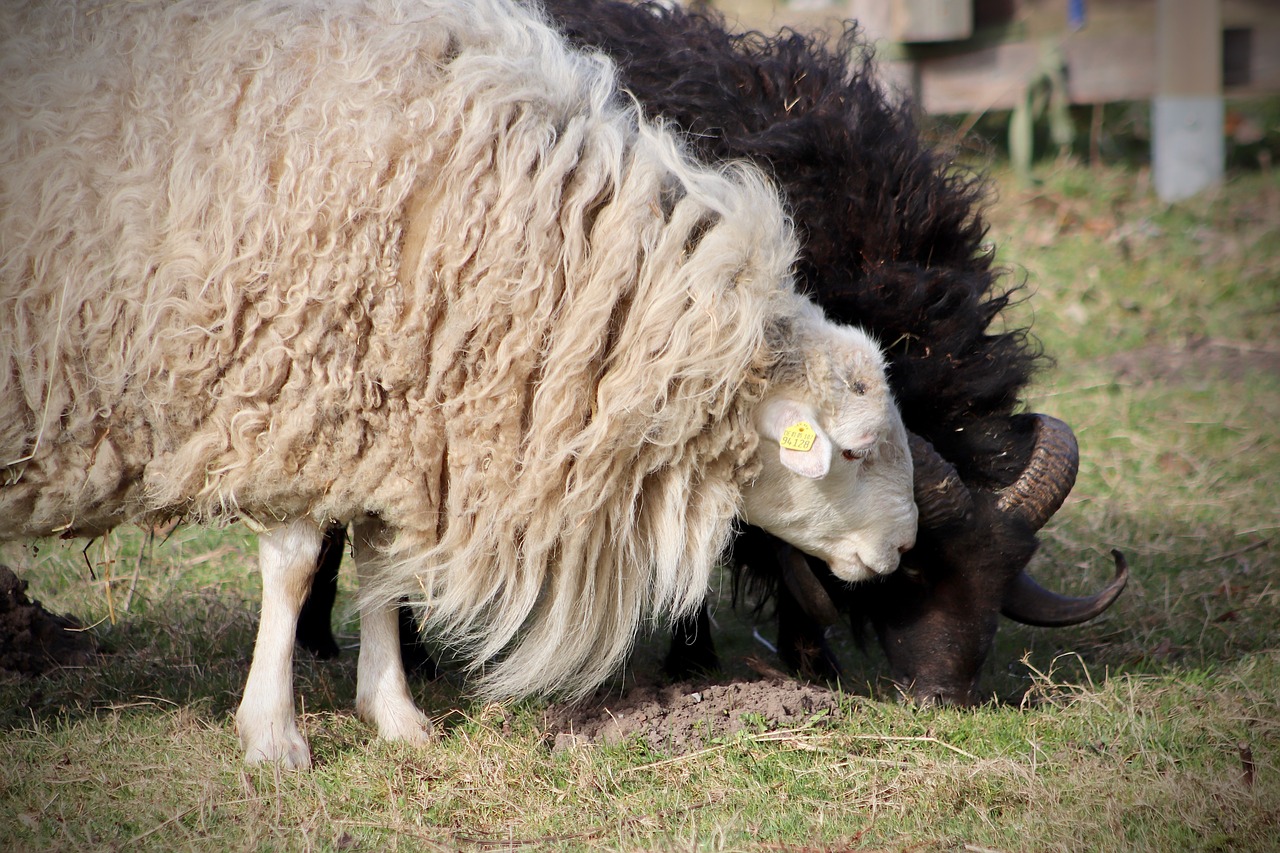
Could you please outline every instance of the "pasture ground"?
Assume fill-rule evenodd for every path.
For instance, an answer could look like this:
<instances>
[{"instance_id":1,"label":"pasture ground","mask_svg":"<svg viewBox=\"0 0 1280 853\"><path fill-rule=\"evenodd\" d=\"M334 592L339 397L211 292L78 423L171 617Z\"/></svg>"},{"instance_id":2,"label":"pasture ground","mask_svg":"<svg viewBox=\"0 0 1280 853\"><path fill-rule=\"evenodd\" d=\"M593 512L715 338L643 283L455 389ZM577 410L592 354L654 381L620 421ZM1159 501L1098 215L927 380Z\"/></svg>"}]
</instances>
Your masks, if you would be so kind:
<instances>
[{"instance_id":1,"label":"pasture ground","mask_svg":"<svg viewBox=\"0 0 1280 853\"><path fill-rule=\"evenodd\" d=\"M301 720L317 765L307 774L241 766L232 720L252 649L257 593L253 537L244 530L121 531L98 541L0 546L0 559L29 584L27 595L88 624L101 654L39 676L0 671L0 847L9 850L751 849L756 850L1274 850L1280 834L1280 564L1280 178L1268 169L1235 174L1221 190L1173 207L1152 199L1147 172L1061 162L1032 190L1001 176L991 215L998 255L1027 286L1015 318L1028 319L1058 365L1034 387L1028 405L1072 423L1081 442L1082 468L1074 493L1046 530L1032 570L1047 586L1083 595L1110 577L1109 549L1124 549L1133 570L1129 588L1108 614L1088 625L1054 631L1004 624L984 677L994 702L974 710L918 709L895 702L878 649L861 652L847 629L835 637L849 676L839 690L770 679L770 619L729 610L727 588L715 615L726 673L710 683L665 687L652 676L663 646L661 631L641 645L626 674L588 711L533 701L507 706L477 704L454 676L414 686L421 704L438 722L439 738L425 750L382 744L353 715L356 625L348 614L339 627L345 652L337 662L297 659ZM345 568L344 601L354 584Z\"/></svg>"}]
</instances>

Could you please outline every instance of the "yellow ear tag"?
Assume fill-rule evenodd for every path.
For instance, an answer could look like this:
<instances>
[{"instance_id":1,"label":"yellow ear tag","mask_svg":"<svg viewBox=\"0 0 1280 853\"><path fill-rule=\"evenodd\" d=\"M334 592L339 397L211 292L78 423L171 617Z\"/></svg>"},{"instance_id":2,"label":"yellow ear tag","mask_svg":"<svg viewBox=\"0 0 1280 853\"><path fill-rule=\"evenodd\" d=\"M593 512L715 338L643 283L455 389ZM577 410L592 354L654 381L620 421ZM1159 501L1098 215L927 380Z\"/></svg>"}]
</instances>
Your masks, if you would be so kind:
<instances>
[{"instance_id":1,"label":"yellow ear tag","mask_svg":"<svg viewBox=\"0 0 1280 853\"><path fill-rule=\"evenodd\" d=\"M807 452L812 448L816 438L816 432L810 424L802 421L787 427L783 432L779 442L782 448L802 452Z\"/></svg>"}]
</instances>

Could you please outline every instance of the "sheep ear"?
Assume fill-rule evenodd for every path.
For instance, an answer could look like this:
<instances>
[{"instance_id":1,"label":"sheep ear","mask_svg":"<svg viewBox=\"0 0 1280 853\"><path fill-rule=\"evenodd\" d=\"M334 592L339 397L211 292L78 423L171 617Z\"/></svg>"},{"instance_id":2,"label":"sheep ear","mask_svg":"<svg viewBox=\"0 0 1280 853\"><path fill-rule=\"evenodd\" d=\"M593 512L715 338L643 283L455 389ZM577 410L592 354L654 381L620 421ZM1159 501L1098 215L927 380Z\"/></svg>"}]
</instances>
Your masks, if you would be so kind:
<instances>
[{"instance_id":1,"label":"sheep ear","mask_svg":"<svg viewBox=\"0 0 1280 853\"><path fill-rule=\"evenodd\" d=\"M830 467L832 452L832 443L818 422L816 415L809 405L792 400L775 398L763 402L757 422L762 437L779 444L779 460L788 469L802 476L813 479L826 477Z\"/></svg>"}]
</instances>

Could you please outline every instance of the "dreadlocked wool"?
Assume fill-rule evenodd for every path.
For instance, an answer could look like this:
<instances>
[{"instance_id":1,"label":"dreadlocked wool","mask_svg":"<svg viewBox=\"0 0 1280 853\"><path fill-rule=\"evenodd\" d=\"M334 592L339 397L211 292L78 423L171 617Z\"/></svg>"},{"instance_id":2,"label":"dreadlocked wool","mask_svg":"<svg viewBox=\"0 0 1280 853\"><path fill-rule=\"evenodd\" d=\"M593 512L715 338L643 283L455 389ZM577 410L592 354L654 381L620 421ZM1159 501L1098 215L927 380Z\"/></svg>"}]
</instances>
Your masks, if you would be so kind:
<instances>
[{"instance_id":1,"label":"dreadlocked wool","mask_svg":"<svg viewBox=\"0 0 1280 853\"><path fill-rule=\"evenodd\" d=\"M609 61L573 51L530 10L499 0L177 0L51 3L10 1L0 11L0 539L100 533L122 523L180 517L200 523L380 520L388 532L376 582L361 591L366 604L413 595L431 632L467 654L489 695L590 688L620 660L647 612L683 612L699 602L756 465L752 410L787 357L788 337L809 309L789 283L795 244L774 188L747 166L697 167L663 128L647 126L618 97Z\"/></svg>"}]
</instances>

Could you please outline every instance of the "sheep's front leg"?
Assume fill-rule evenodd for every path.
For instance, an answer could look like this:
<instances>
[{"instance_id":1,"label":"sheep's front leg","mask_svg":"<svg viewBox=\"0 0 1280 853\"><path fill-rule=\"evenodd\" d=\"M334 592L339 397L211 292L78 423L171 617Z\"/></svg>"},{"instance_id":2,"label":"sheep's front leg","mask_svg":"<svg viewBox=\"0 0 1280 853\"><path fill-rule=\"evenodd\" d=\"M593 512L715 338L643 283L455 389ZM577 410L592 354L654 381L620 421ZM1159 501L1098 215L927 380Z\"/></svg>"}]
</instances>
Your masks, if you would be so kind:
<instances>
[{"instance_id":1,"label":"sheep's front leg","mask_svg":"<svg viewBox=\"0 0 1280 853\"><path fill-rule=\"evenodd\" d=\"M393 602L376 608L361 607L360 644L358 663L356 708L358 716L376 727L381 738L423 743L429 738L432 727L429 719L416 706L409 692L400 650L397 605ZM364 586L379 570L379 557L375 544L385 532L377 522L365 521L356 523L354 531L354 549L359 581Z\"/></svg>"},{"instance_id":2,"label":"sheep's front leg","mask_svg":"<svg viewBox=\"0 0 1280 853\"><path fill-rule=\"evenodd\" d=\"M279 761L288 769L304 769L310 766L309 747L297 728L295 716L292 663L297 618L310 587L322 541L322 532L318 526L306 520L297 520L264 532L259 538L259 556L263 587L260 623L252 661L242 701L236 715L237 728L247 764Z\"/></svg>"}]
</instances>

